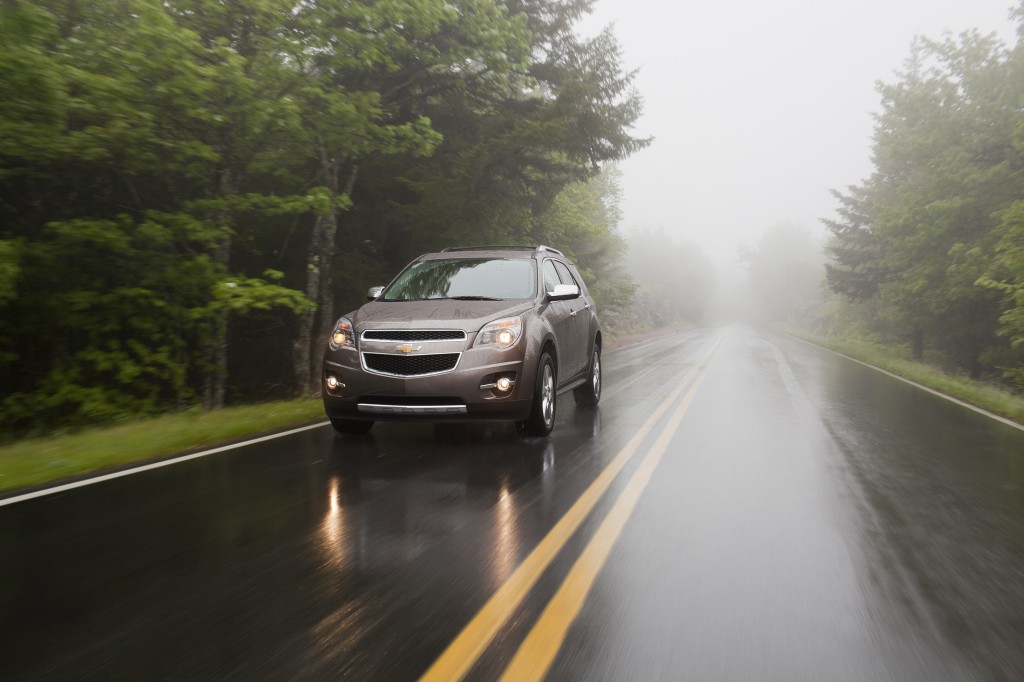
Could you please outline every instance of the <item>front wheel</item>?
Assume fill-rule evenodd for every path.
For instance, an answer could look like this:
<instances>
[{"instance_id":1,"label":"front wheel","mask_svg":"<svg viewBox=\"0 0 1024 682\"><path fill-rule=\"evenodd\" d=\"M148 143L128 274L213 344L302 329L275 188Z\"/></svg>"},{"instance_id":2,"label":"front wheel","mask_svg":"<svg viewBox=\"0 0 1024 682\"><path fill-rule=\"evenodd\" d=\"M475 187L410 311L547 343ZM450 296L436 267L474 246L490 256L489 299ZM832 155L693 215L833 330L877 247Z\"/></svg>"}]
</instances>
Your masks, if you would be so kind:
<instances>
[{"instance_id":1,"label":"front wheel","mask_svg":"<svg viewBox=\"0 0 1024 682\"><path fill-rule=\"evenodd\" d=\"M584 407L596 407L600 399L602 386L602 371L600 353L600 346L595 345L589 372L588 379L586 383L574 389L574 398L577 405Z\"/></svg>"},{"instance_id":2,"label":"front wheel","mask_svg":"<svg viewBox=\"0 0 1024 682\"><path fill-rule=\"evenodd\" d=\"M375 422L368 420L351 420L330 418L331 423L336 432L342 434L364 434L370 431Z\"/></svg>"},{"instance_id":3,"label":"front wheel","mask_svg":"<svg viewBox=\"0 0 1024 682\"><path fill-rule=\"evenodd\" d=\"M549 353L545 351L539 360L533 402L529 417L525 420L517 422L517 428L522 436L533 437L543 437L549 435L554 425L556 409L556 376L554 363Z\"/></svg>"}]
</instances>

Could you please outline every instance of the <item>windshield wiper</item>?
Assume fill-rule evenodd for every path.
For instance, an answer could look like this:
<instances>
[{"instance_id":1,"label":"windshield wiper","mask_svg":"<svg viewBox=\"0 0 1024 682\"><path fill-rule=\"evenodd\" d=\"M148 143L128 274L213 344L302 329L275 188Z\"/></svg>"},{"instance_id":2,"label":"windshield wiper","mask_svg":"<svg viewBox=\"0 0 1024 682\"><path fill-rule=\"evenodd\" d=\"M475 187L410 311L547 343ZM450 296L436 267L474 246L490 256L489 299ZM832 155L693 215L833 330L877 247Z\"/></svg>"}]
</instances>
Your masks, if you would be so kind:
<instances>
[{"instance_id":1,"label":"windshield wiper","mask_svg":"<svg viewBox=\"0 0 1024 682\"><path fill-rule=\"evenodd\" d=\"M451 300L472 301L501 301L505 299L483 296L479 296L467 295L465 296L459 296L447 297Z\"/></svg>"}]
</instances>

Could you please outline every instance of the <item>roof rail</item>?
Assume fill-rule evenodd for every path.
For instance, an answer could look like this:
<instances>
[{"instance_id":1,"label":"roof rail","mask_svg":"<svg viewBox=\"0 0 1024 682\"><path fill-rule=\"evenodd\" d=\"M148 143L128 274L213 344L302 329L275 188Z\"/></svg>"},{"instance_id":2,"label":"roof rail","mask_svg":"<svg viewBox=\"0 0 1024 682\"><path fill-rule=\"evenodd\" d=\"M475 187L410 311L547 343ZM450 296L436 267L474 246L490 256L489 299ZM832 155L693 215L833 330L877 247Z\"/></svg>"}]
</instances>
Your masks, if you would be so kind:
<instances>
[{"instance_id":1,"label":"roof rail","mask_svg":"<svg viewBox=\"0 0 1024 682\"><path fill-rule=\"evenodd\" d=\"M519 250L530 251L551 252L563 256L565 255L560 251L551 247L543 245L482 245L478 246L448 247L442 250L442 252L474 251L483 250Z\"/></svg>"}]
</instances>

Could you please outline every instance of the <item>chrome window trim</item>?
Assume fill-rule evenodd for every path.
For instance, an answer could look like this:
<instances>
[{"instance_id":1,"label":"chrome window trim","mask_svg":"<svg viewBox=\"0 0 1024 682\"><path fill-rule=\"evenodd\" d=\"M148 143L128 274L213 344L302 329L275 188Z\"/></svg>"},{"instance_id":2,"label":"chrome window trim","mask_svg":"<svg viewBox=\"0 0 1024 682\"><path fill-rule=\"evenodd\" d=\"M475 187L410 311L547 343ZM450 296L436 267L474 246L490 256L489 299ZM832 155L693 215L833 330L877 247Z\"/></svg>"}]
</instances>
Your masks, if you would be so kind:
<instances>
[{"instance_id":1,"label":"chrome window trim","mask_svg":"<svg viewBox=\"0 0 1024 682\"><path fill-rule=\"evenodd\" d=\"M360 355L360 360L362 368L365 372L376 375L400 378L405 379L415 379L442 375L454 372L458 367L461 361L462 352L454 353L429 353L421 354L415 357L424 357L430 355L450 355L454 354L458 356L454 365L451 369L423 374L413 374L413 375L389 373L372 369L367 366L365 358L366 352L361 350ZM413 357L405 354L372 352L371 354L378 355L384 355L396 357Z\"/></svg>"}]
</instances>

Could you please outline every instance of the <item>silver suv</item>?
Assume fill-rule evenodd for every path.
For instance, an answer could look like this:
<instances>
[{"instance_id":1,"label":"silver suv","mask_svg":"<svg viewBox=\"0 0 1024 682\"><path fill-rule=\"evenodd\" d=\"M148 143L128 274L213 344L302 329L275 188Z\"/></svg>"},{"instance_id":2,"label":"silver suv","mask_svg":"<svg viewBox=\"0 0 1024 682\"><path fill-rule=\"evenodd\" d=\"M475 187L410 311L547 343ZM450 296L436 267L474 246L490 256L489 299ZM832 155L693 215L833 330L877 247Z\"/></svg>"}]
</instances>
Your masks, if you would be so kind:
<instances>
[{"instance_id":1,"label":"silver suv","mask_svg":"<svg viewBox=\"0 0 1024 682\"><path fill-rule=\"evenodd\" d=\"M524 436L548 436L555 422L556 395L572 389L577 405L595 407L601 397L601 331L594 303L575 265L558 250L543 246L448 248L442 252L423 255L407 266L388 286L371 288L366 305L336 321L323 361L323 397L326 413L339 433L366 433L376 420L433 421L513 420Z\"/></svg>"}]
</instances>

